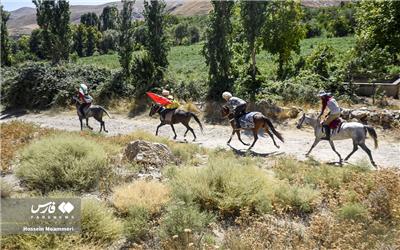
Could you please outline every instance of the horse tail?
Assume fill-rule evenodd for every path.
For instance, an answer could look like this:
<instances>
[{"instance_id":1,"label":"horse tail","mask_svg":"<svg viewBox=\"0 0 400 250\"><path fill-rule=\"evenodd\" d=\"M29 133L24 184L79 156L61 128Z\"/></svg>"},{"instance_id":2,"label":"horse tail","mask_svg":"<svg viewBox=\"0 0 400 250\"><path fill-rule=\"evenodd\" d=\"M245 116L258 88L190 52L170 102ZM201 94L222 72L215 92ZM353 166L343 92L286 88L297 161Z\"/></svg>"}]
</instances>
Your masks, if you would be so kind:
<instances>
[{"instance_id":1,"label":"horse tail","mask_svg":"<svg viewBox=\"0 0 400 250\"><path fill-rule=\"evenodd\" d=\"M199 119L194 113L190 112L191 115L199 125L200 128L202 133L203 133L203 128L202 124Z\"/></svg>"},{"instance_id":2,"label":"horse tail","mask_svg":"<svg viewBox=\"0 0 400 250\"><path fill-rule=\"evenodd\" d=\"M282 136L274 127L272 123L269 118L265 117L264 118L264 122L266 123L273 133L274 134L283 142L284 142L284 138Z\"/></svg>"},{"instance_id":3,"label":"horse tail","mask_svg":"<svg viewBox=\"0 0 400 250\"><path fill-rule=\"evenodd\" d=\"M104 111L111 120L111 117L105 108L104 108L100 106L101 110L103 110L103 113Z\"/></svg>"},{"instance_id":4,"label":"horse tail","mask_svg":"<svg viewBox=\"0 0 400 250\"><path fill-rule=\"evenodd\" d=\"M376 148L378 148L378 141L377 134L374 128L371 126L365 125L367 126L364 126L369 135L373 138L374 142L375 149Z\"/></svg>"}]
</instances>

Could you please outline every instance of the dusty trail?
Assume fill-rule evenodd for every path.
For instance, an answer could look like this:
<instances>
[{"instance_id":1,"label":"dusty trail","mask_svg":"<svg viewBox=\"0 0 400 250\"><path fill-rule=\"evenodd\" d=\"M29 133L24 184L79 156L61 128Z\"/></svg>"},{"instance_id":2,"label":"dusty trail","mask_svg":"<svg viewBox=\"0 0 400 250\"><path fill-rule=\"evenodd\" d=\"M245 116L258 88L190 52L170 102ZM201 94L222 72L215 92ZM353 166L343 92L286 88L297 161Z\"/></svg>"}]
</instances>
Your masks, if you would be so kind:
<instances>
[{"instance_id":1,"label":"dusty trail","mask_svg":"<svg viewBox=\"0 0 400 250\"><path fill-rule=\"evenodd\" d=\"M292 155L301 160L307 159L304 155L311 145L314 139L313 133L311 128L305 128L298 130L292 125L285 126L277 126L277 130L283 134L286 143L278 142L280 149L276 148L269 137L260 138L253 150L254 154L263 156L284 154L288 155ZM6 122L12 120L21 120L38 124L42 126L71 131L78 131L80 128L78 120L75 113L69 112L57 113L56 115L47 112L36 114L26 114L19 116L2 117L1 122ZM106 127L111 135L132 133L137 130L142 130L154 133L160 120L142 116L131 118L120 115L113 115L112 119L106 119ZM398 140L389 138L384 136L382 131L378 131L379 149L373 149L373 140L369 137L366 144L371 149L374 158L379 167L400 167L400 144ZM225 144L231 133L231 128L227 126L204 124L204 134L202 135L197 124L192 120L191 125L194 129L199 139L194 143L211 148L230 148ZM324 162L333 162L338 160L334 153L327 142L323 141L315 148L311 154L314 159ZM351 140L345 140L343 141L335 141L336 148L343 158L352 150L352 145ZM360 148L350 159L349 163L358 163L360 160L368 162L368 157ZM241 144L235 136L230 145L240 152L244 153L247 147ZM160 135L171 138L173 137L173 133L170 127L167 125L160 129ZM178 140L183 142L184 126L177 124L175 128L178 135ZM99 129L99 124L91 118L89 123L95 130ZM248 142L252 142L252 137L243 136L244 141ZM193 139L189 131L187 138L189 142Z\"/></svg>"}]
</instances>

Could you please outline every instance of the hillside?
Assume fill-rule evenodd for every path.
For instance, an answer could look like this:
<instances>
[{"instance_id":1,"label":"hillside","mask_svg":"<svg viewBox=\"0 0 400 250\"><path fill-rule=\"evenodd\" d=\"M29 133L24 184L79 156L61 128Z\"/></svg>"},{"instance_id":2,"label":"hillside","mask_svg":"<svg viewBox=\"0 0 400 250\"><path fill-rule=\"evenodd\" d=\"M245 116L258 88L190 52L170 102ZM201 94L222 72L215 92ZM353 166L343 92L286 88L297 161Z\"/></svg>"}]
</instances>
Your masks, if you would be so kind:
<instances>
[{"instance_id":1,"label":"hillside","mask_svg":"<svg viewBox=\"0 0 400 250\"><path fill-rule=\"evenodd\" d=\"M8 25L9 33L16 36L24 34L29 34L33 29L37 28L36 19L36 8L24 7L11 12L10 19L7 24ZM194 1L172 0L167 2L167 11L174 15L192 16L195 15L203 15L208 13L212 7L210 1ZM110 5L116 5L120 10L122 7L122 2L110 2L110 3L98 5L71 5L71 23L79 23L80 17L83 14L89 12L94 12L98 15L100 15L104 7ZM324 7L338 5L341 1L333 0L303 0L302 5L309 7ZM143 0L140 0L135 3L134 10L134 16L139 19L142 18L143 4Z\"/></svg>"}]
</instances>

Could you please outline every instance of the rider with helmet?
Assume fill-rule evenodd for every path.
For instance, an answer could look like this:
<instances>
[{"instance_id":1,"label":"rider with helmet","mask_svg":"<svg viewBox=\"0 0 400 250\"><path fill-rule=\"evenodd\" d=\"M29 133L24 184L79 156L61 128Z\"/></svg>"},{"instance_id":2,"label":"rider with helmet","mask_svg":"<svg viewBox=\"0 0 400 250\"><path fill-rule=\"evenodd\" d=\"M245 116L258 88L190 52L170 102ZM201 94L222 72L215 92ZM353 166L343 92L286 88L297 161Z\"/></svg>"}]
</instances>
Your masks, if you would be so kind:
<instances>
[{"instance_id":1,"label":"rider with helmet","mask_svg":"<svg viewBox=\"0 0 400 250\"><path fill-rule=\"evenodd\" d=\"M236 122L236 127L238 128L242 127L240 125L239 119L246 111L247 103L243 100L237 97L233 97L231 93L229 92L225 92L222 94L223 100L224 98L227 102L227 107L228 105L229 109L233 111L235 120Z\"/></svg>"},{"instance_id":2,"label":"rider with helmet","mask_svg":"<svg viewBox=\"0 0 400 250\"><path fill-rule=\"evenodd\" d=\"M166 123L170 123L172 120L172 116L174 112L180 105L178 101L174 99L174 98L170 93L168 90L164 89L162 92L162 96L166 97L167 98L171 101L171 103L164 106L165 109L161 112L161 115L164 120Z\"/></svg>"},{"instance_id":3,"label":"rider with helmet","mask_svg":"<svg viewBox=\"0 0 400 250\"><path fill-rule=\"evenodd\" d=\"M86 113L87 109L91 104L93 100L93 98L89 95L88 90L88 88L86 84L80 84L78 91L78 100L80 104L79 108L79 112L84 116L86 116Z\"/></svg>"},{"instance_id":4,"label":"rider with helmet","mask_svg":"<svg viewBox=\"0 0 400 250\"><path fill-rule=\"evenodd\" d=\"M330 140L331 132L331 130L329 124L336 119L340 117L341 110L337 102L331 94L331 93L323 91L320 91L318 95L321 99L322 103L322 108L320 113L318 117L318 119L320 119L324 112L327 106L329 110L329 112L322 124L325 130L326 137L321 138L321 139L326 140Z\"/></svg>"}]
</instances>

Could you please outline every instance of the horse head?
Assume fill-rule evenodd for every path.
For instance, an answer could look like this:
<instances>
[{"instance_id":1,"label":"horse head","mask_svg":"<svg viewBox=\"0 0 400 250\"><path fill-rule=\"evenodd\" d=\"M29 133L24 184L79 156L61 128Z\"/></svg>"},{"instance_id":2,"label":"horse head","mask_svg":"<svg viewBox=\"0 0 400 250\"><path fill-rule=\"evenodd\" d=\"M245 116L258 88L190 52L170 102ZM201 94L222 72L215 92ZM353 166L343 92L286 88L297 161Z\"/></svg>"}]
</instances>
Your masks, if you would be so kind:
<instances>
[{"instance_id":1,"label":"horse head","mask_svg":"<svg viewBox=\"0 0 400 250\"><path fill-rule=\"evenodd\" d=\"M149 116L151 116L158 112L161 108L162 106L158 104L152 104L150 111Z\"/></svg>"}]
</instances>

